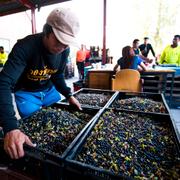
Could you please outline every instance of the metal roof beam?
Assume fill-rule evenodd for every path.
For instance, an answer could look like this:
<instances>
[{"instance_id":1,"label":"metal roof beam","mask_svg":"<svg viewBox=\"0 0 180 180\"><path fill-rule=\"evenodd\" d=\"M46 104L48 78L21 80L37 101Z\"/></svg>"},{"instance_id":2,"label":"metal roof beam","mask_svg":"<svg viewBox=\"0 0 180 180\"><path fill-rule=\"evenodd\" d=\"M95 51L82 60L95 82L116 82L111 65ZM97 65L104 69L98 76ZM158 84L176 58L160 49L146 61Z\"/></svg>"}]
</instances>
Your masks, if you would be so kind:
<instances>
[{"instance_id":1,"label":"metal roof beam","mask_svg":"<svg viewBox=\"0 0 180 180\"><path fill-rule=\"evenodd\" d=\"M26 7L30 9L35 9L35 6L31 1L27 0L16 0L18 1Z\"/></svg>"}]
</instances>

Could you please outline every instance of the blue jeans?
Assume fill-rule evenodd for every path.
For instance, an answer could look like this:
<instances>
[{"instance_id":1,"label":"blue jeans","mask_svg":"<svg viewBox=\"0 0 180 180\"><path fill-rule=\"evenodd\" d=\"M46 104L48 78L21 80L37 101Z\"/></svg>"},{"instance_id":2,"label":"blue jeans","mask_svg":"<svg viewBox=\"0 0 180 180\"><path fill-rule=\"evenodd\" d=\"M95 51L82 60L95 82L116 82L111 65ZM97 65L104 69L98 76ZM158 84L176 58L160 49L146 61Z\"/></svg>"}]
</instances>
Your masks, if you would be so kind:
<instances>
[{"instance_id":1,"label":"blue jeans","mask_svg":"<svg viewBox=\"0 0 180 180\"><path fill-rule=\"evenodd\" d=\"M54 86L49 89L43 91L33 92L23 91L19 91L15 92L15 99L19 113L22 118L28 116L42 108L44 106L48 106L60 100L61 98L60 93L56 90Z\"/></svg>"}]
</instances>

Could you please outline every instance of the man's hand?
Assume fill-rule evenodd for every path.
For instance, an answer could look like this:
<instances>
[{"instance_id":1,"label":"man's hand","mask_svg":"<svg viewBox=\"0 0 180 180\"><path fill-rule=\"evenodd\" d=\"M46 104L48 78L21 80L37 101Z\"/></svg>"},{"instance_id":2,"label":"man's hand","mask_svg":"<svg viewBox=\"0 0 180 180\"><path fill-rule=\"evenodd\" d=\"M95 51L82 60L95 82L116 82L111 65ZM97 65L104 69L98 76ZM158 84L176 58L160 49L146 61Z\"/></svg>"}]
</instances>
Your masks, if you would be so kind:
<instances>
[{"instance_id":1,"label":"man's hand","mask_svg":"<svg viewBox=\"0 0 180 180\"><path fill-rule=\"evenodd\" d=\"M24 155L23 145L24 143L30 146L36 147L35 146L31 141L28 136L24 134L24 133L17 129L16 129L14 130L13 130L9 132L5 135L4 142L4 147L5 151L9 154L12 159L17 159L23 157Z\"/></svg>"},{"instance_id":2,"label":"man's hand","mask_svg":"<svg viewBox=\"0 0 180 180\"><path fill-rule=\"evenodd\" d=\"M150 63L154 62L153 61L153 59L151 59L147 58L147 62Z\"/></svg>"},{"instance_id":3,"label":"man's hand","mask_svg":"<svg viewBox=\"0 0 180 180\"><path fill-rule=\"evenodd\" d=\"M80 110L82 110L81 106L79 102L75 97L71 96L68 100L70 104L74 105Z\"/></svg>"}]
</instances>

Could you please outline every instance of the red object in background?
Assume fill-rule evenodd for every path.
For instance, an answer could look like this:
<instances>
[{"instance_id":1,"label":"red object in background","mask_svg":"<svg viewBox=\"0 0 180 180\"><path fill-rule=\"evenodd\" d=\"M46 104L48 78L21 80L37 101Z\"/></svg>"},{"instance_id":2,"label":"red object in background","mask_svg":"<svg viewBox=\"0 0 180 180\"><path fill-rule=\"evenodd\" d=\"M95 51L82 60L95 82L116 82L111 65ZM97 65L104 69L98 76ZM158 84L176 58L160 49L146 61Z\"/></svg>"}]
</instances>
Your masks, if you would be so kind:
<instances>
[{"instance_id":1,"label":"red object in background","mask_svg":"<svg viewBox=\"0 0 180 180\"><path fill-rule=\"evenodd\" d=\"M85 65L84 66L86 67L91 65L91 63L89 62L85 62Z\"/></svg>"},{"instance_id":2,"label":"red object in background","mask_svg":"<svg viewBox=\"0 0 180 180\"><path fill-rule=\"evenodd\" d=\"M74 86L74 92L75 92L81 89L82 88L77 87L79 86Z\"/></svg>"},{"instance_id":3,"label":"red object in background","mask_svg":"<svg viewBox=\"0 0 180 180\"><path fill-rule=\"evenodd\" d=\"M89 59L91 55L90 52L91 51L86 49L86 59Z\"/></svg>"},{"instance_id":4,"label":"red object in background","mask_svg":"<svg viewBox=\"0 0 180 180\"><path fill-rule=\"evenodd\" d=\"M83 89L83 81L81 80L79 81L77 81L73 83L73 86L74 92L80 90L82 87Z\"/></svg>"}]
</instances>

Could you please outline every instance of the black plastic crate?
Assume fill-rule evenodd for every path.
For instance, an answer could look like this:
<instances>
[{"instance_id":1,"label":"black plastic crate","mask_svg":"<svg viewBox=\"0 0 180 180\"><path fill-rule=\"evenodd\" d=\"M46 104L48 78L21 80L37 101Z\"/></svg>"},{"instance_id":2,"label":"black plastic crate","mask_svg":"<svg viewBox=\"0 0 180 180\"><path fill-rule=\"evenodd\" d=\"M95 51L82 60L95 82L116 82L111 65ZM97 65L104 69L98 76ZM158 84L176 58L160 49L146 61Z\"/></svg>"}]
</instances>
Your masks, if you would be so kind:
<instances>
[{"instance_id":1,"label":"black plastic crate","mask_svg":"<svg viewBox=\"0 0 180 180\"><path fill-rule=\"evenodd\" d=\"M89 116L85 119L81 119L85 122L79 132L77 132L75 136L71 138L73 140L66 146L64 151L60 154L53 153L53 152L43 148L37 144L37 147L34 148L29 146L24 145L25 152L25 156L22 158L18 160L11 160L7 155L5 159L3 158L1 162L5 161L4 162L10 169L19 171L23 172L27 175L29 176L34 175L34 177L32 178L39 179L61 179L63 176L64 159L68 154L69 152L82 136L88 127L93 121L100 112L98 110L94 109L86 108L84 107L82 111L80 111L76 109L66 105L58 104L54 104L50 107L48 107L41 110L35 113L31 116L23 119L19 121L28 122L29 125L29 123L31 118L36 118L38 114L49 109L59 109L67 112L67 114L71 113L75 114L76 113L81 113L86 114ZM3 154L3 139L2 138L0 143L1 145L1 154ZM75 126L70 130L75 131ZM45 114L44 118L48 118L47 114ZM32 140L32 136L26 133L28 135L29 135ZM52 119L52 113L51 115L50 119L51 117ZM65 141L66 139L67 135L66 137L65 135ZM67 115L65 114L64 114L65 117ZM38 130L37 133L39 132ZM62 116L63 117L63 113Z\"/></svg>"},{"instance_id":2,"label":"black plastic crate","mask_svg":"<svg viewBox=\"0 0 180 180\"><path fill-rule=\"evenodd\" d=\"M29 177L26 176L21 173L8 169L2 169L4 168L0 169L0 174L1 180L33 180L33 178Z\"/></svg>"},{"instance_id":3,"label":"black plastic crate","mask_svg":"<svg viewBox=\"0 0 180 180\"><path fill-rule=\"evenodd\" d=\"M1 137L0 142L0 168L2 171L0 172L1 176L1 178L10 179L25 179L42 180L40 179L50 180L51 178L56 179L60 179L58 178L62 175L60 171L62 169L61 165L56 163L52 161L48 161L48 159L42 159L42 156L38 157L39 153L40 152L34 149L32 154L31 155L32 148L24 147L25 151L25 156L22 158L15 160L11 159L5 152L3 148L4 141Z\"/></svg>"},{"instance_id":4,"label":"black plastic crate","mask_svg":"<svg viewBox=\"0 0 180 180\"><path fill-rule=\"evenodd\" d=\"M115 98L113 99L111 99L111 103L109 103L109 108L113 108L121 110L126 110L134 112L148 113L151 114L169 114L169 108L166 102L164 95L160 93L143 93L125 92L121 92L121 91L117 93Z\"/></svg>"},{"instance_id":5,"label":"black plastic crate","mask_svg":"<svg viewBox=\"0 0 180 180\"><path fill-rule=\"evenodd\" d=\"M136 178L143 179L157 179L176 179L180 178L180 138L174 123L168 115L156 114L146 115L146 117L141 113L112 109L106 109L100 117L95 121L91 125L81 140L73 149L66 159L66 179L71 179L72 177L88 179L132 179ZM137 127L139 122L143 125L136 129L141 130L140 135L136 134L133 140L133 135L131 138L130 130L132 126ZM143 177L142 172L147 176L148 170L145 169L148 168L154 173L158 173L157 169L153 170L157 167L164 167L164 171L159 169L161 174L156 174L149 177ZM114 129L118 130L120 136L115 136L111 133ZM102 128L109 128L109 132L104 133L98 130ZM108 170L109 169L98 166L103 166L109 163L113 166L109 166L112 171ZM101 142L102 138L111 142L107 145L105 145ZM128 123L121 119L126 116L127 114L129 118ZM81 157L81 161L76 158L84 151L84 156ZM118 114L110 120L111 113ZM142 120L136 122L136 117L132 116L136 116ZM109 122L114 123L113 127L108 125ZM144 134L143 128L147 129L147 133ZM86 143L88 143L88 148L84 149ZM116 122L117 118L121 118L118 123ZM124 124L124 131L122 128L121 123ZM131 169L132 167L132 174L128 175ZM118 142L120 146L114 146ZM87 158L86 161L82 161L83 158ZM127 140L125 141L119 141L119 139ZM171 168L175 165L175 170ZM151 126L152 130L148 130ZM87 140L91 137L91 141ZM120 159L112 159L118 157ZM154 134L155 137L150 137ZM145 143L144 138L147 138ZM169 168L173 171L168 171ZM119 147L118 151L115 149ZM168 175L166 171L171 174ZM103 138L99 135L103 135ZM108 157L112 155L112 158Z\"/></svg>"},{"instance_id":6,"label":"black plastic crate","mask_svg":"<svg viewBox=\"0 0 180 180\"><path fill-rule=\"evenodd\" d=\"M80 80L73 83L73 85L74 92L75 92L79 90L85 86L85 82L84 84L83 80Z\"/></svg>"},{"instance_id":7,"label":"black plastic crate","mask_svg":"<svg viewBox=\"0 0 180 180\"><path fill-rule=\"evenodd\" d=\"M76 91L73 95L74 97L78 99L82 107L86 107L95 109L99 109L104 107L108 105L108 103L114 96L116 92L117 91L105 90L96 89L86 88L81 88L80 90ZM66 99L63 99L63 100L58 103L62 104L69 104Z\"/></svg>"}]
</instances>

